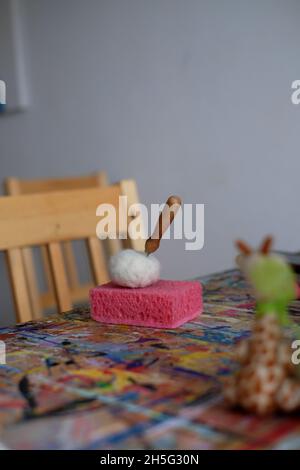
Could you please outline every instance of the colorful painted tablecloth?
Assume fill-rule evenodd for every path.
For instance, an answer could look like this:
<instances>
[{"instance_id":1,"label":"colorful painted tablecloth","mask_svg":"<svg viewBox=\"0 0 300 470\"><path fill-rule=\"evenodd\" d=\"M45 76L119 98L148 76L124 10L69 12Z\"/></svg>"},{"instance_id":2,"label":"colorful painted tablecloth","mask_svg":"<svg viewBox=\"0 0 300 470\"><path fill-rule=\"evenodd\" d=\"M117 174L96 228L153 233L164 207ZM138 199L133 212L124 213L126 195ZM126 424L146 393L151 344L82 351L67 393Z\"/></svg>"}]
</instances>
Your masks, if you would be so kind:
<instances>
[{"instance_id":1,"label":"colorful painted tablecloth","mask_svg":"<svg viewBox=\"0 0 300 470\"><path fill-rule=\"evenodd\" d=\"M225 449L300 448L300 416L288 417L258 418L241 412L227 409L222 400L222 382L235 366L232 347L235 342L246 335L249 330L253 309L253 301L248 287L238 271L233 270L203 278L205 308L203 315L175 330L166 330L98 324L90 319L88 307L78 308L63 315L40 321L0 329L0 339L6 343L7 363L0 366L0 439L7 447L15 449ZM292 304L292 313L297 320L300 310L300 302Z\"/></svg>"}]
</instances>

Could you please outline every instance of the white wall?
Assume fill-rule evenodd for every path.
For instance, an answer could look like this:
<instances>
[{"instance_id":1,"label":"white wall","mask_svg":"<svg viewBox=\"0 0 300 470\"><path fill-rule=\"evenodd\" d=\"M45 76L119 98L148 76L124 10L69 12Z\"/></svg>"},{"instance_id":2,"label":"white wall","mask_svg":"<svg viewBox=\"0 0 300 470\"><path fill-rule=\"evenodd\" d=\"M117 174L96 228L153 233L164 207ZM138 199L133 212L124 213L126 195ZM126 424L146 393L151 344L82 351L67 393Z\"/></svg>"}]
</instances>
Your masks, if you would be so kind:
<instances>
[{"instance_id":1,"label":"white wall","mask_svg":"<svg viewBox=\"0 0 300 470\"><path fill-rule=\"evenodd\" d=\"M40 177L87 173L95 169L105 168L113 180L131 176L138 181L141 199L146 203L163 201L171 193L181 194L185 202L202 202L206 204L205 248L199 252L186 252L182 242L164 242L159 256L164 264L164 277L185 278L233 266L233 240L240 235L255 245L265 233L274 233L279 248L300 249L298 206L300 173L299 136L300 126L300 108L291 104L291 82L299 77L300 1L294 0L22 0L26 47L26 59L32 103L27 112L0 118L0 176ZM6 305L6 293L1 292L1 318L6 323L10 307Z\"/></svg>"}]
</instances>

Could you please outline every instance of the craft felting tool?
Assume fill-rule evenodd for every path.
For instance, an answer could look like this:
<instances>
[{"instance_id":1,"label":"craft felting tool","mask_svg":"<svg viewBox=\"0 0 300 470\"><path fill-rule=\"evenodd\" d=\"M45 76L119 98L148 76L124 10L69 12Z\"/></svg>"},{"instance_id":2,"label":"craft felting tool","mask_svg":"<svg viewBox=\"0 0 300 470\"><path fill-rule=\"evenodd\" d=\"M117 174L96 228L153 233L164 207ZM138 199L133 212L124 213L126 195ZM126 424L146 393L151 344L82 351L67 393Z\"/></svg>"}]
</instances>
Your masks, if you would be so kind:
<instances>
[{"instance_id":1,"label":"craft felting tool","mask_svg":"<svg viewBox=\"0 0 300 470\"><path fill-rule=\"evenodd\" d=\"M181 281L159 280L160 270L160 263L152 254L159 248L161 239L163 235L173 221L181 205L181 200L176 196L170 196L160 215L152 236L145 242L145 252L138 252L134 250L123 250L113 256L110 262L110 271L112 282L94 288L90 290L91 317L97 321L108 323L125 324L163 328L174 328L197 316L202 310L202 287L198 281Z\"/></svg>"}]
</instances>

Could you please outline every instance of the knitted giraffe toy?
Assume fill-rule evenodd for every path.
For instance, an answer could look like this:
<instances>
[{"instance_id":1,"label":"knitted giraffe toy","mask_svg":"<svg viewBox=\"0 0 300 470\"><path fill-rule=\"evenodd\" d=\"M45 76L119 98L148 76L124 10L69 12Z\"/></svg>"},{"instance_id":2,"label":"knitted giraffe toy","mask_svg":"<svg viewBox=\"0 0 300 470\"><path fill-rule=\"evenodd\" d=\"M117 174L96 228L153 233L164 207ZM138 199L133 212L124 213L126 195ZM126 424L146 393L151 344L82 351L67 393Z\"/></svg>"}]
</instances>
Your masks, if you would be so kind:
<instances>
[{"instance_id":1,"label":"knitted giraffe toy","mask_svg":"<svg viewBox=\"0 0 300 470\"><path fill-rule=\"evenodd\" d=\"M235 374L228 379L224 386L224 396L227 403L232 406L238 406L250 412L260 415L266 415L277 411L290 412L300 409L300 381L296 376L297 368L292 362L292 354L291 343L285 341L283 326L289 324L288 315L288 304L297 297L298 288L295 275L291 268L283 258L270 252L272 241L271 237L267 237L263 242L259 250L253 251L245 242L239 241L236 244L240 252L236 262L252 287L256 300L256 312L251 334L249 338L239 342L236 348L235 355L240 367Z\"/></svg>"}]
</instances>

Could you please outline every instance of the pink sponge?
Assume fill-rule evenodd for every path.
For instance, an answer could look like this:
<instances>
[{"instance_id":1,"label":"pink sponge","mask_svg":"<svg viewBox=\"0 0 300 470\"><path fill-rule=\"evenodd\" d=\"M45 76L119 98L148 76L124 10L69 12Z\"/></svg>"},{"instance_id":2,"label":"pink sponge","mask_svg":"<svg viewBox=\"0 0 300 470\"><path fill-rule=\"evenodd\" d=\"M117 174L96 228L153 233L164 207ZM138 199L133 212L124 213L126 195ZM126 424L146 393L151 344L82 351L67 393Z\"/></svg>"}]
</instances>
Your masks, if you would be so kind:
<instances>
[{"instance_id":1,"label":"pink sponge","mask_svg":"<svg viewBox=\"0 0 300 470\"><path fill-rule=\"evenodd\" d=\"M122 324L163 328L174 328L194 318L202 312L202 289L201 284L197 281L180 281L160 280L154 284L143 288L127 288L118 286L112 283L108 283L90 290L91 311L91 315L94 320L107 323Z\"/></svg>"}]
</instances>

